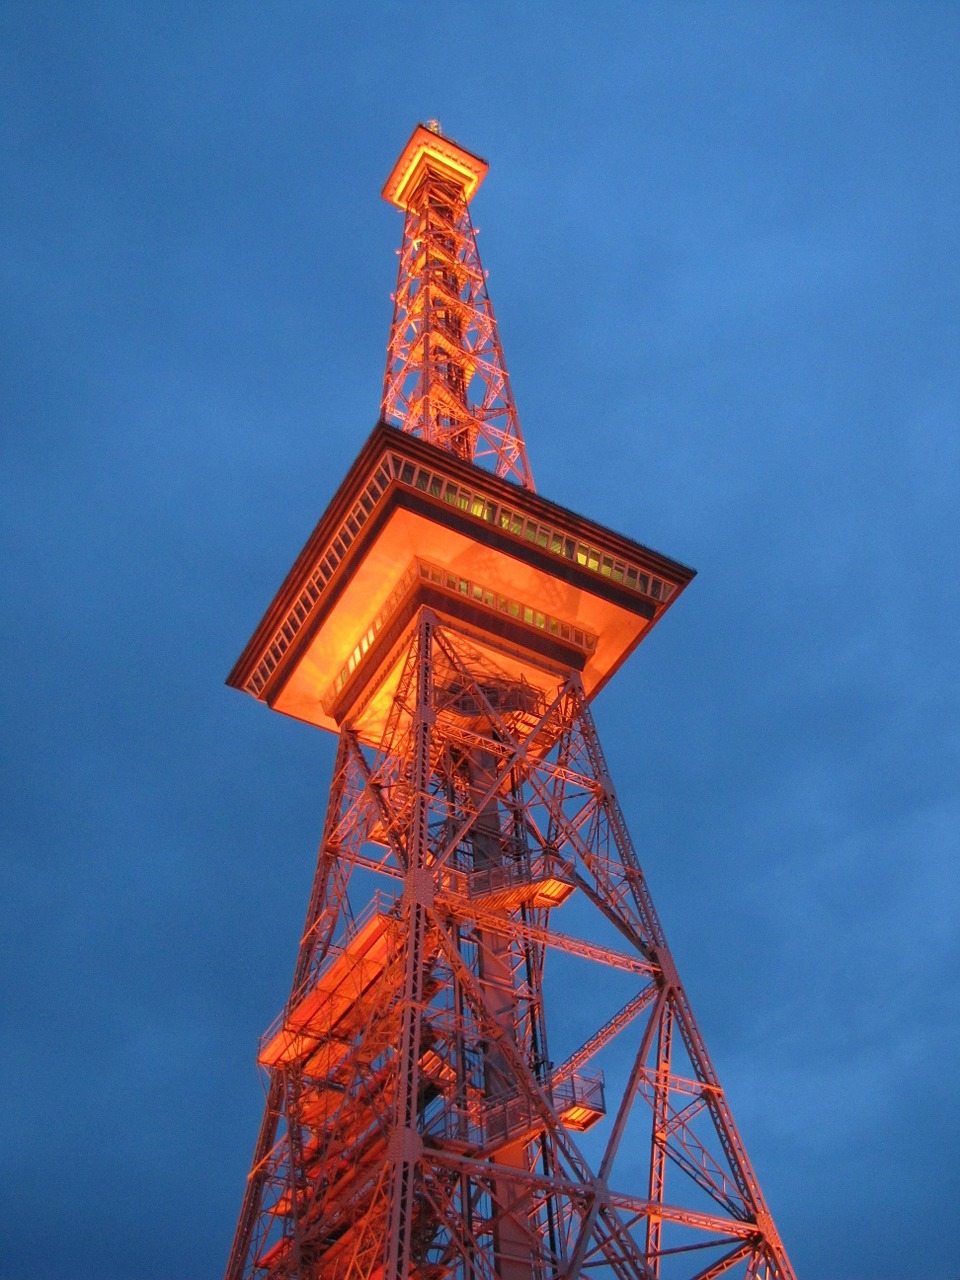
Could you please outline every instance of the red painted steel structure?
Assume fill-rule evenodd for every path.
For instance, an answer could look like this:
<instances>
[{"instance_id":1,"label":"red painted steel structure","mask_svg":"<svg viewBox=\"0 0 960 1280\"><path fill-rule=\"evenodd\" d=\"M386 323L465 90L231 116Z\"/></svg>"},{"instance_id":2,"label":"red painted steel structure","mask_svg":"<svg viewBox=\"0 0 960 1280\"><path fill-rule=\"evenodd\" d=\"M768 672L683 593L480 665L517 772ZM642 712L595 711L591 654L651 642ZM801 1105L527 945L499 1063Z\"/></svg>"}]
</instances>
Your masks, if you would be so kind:
<instances>
[{"instance_id":1,"label":"red painted steel structure","mask_svg":"<svg viewBox=\"0 0 960 1280\"><path fill-rule=\"evenodd\" d=\"M590 700L691 580L693 571L541 498L534 488L467 207L487 165L431 128L419 126L383 191L406 215L380 422L372 434L229 678L269 706L340 734L315 882L290 998L260 1046L268 1100L227 1273L228 1280L390 1278L546 1280L581 1277L791 1280L793 1274L681 984L622 815L590 712Z\"/></svg>"}]
</instances>

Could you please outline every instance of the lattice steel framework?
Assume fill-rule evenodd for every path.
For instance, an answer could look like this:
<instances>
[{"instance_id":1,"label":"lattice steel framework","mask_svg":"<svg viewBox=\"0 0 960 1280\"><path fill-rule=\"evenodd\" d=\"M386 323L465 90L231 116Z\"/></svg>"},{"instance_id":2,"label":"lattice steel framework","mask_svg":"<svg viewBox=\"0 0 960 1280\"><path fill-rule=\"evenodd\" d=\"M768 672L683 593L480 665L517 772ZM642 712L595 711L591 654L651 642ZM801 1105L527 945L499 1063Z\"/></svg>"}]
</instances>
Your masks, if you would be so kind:
<instances>
[{"instance_id":1,"label":"lattice steel framework","mask_svg":"<svg viewBox=\"0 0 960 1280\"><path fill-rule=\"evenodd\" d=\"M341 727L319 861L291 993L281 1016L261 1041L260 1062L267 1081L267 1106L227 1272L228 1280L792 1280L793 1273L695 1021L633 848L588 706L603 638L560 658L563 623L511 618L505 597L473 590L473 579L397 571L406 604L380 630L333 714ZM557 550L555 611L598 609L602 592L652 625L691 573L658 560L662 580L648 601ZM493 552L548 575L550 562L489 504L475 513L478 564L494 574ZM230 680L274 705L287 664L310 664L292 641L265 686L256 671L277 627L279 603L268 615ZM468 462L490 445L462 419L438 443L454 457L469 449ZM387 536L361 544L339 569L345 584L377 555L385 565ZM427 494L432 471L397 462L394 485ZM315 558L309 543L288 595L292 600ZM316 621L318 643L331 644L343 627ZM424 422L413 396L406 403L412 435ZM519 429L510 438L529 484Z\"/></svg>"},{"instance_id":2,"label":"lattice steel framework","mask_svg":"<svg viewBox=\"0 0 960 1280\"><path fill-rule=\"evenodd\" d=\"M462 173L442 164L419 166L396 201L406 212L381 411L383 419L532 490L533 482L468 205L472 187L465 190ZM444 141L435 134L425 145L442 148Z\"/></svg>"}]
</instances>

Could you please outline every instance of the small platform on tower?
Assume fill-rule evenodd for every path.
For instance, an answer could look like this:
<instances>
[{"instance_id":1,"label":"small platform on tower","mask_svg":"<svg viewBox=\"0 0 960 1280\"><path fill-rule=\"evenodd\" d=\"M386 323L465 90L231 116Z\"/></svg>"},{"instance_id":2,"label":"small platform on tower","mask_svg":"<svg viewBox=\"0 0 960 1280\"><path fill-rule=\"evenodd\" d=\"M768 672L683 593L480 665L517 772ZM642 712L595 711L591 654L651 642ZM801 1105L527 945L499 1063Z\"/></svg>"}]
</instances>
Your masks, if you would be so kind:
<instances>
[{"instance_id":1,"label":"small platform on tower","mask_svg":"<svg viewBox=\"0 0 960 1280\"><path fill-rule=\"evenodd\" d=\"M269 1067L302 1059L312 1053L322 1041L338 1034L342 1042L355 1028L349 1023L362 1015L367 994L382 976L397 930L397 918L379 910L373 912L330 965L305 997L296 1002L267 1034L258 1059L261 1064Z\"/></svg>"}]
</instances>

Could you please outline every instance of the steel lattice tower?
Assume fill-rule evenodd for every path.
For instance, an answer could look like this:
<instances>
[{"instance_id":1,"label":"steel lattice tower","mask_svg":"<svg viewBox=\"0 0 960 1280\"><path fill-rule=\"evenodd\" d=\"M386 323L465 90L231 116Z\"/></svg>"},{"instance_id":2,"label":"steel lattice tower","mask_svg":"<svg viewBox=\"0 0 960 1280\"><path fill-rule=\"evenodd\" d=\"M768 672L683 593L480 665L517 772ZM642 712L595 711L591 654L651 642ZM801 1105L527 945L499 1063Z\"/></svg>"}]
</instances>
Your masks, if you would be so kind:
<instances>
[{"instance_id":1,"label":"steel lattice tower","mask_svg":"<svg viewBox=\"0 0 960 1280\"><path fill-rule=\"evenodd\" d=\"M316 875L289 1001L260 1044L268 1099L227 1273L228 1279L549 1280L595 1275L623 1280L721 1277L790 1280L792 1271L687 1000L623 819L590 711L590 701L694 576L691 570L541 498L535 491L467 206L488 166L431 127L419 126L383 191L406 215L380 419L228 680L274 709L338 733L338 747Z\"/></svg>"}]
</instances>

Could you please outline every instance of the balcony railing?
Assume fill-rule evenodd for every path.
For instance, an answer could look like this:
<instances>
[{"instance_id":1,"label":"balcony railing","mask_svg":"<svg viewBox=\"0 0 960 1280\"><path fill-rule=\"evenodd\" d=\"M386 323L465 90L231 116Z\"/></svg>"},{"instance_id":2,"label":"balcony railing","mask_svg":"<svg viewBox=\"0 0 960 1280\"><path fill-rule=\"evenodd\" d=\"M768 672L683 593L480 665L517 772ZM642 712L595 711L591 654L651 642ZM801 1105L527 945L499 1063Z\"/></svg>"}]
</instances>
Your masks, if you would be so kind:
<instances>
[{"instance_id":1,"label":"balcony railing","mask_svg":"<svg viewBox=\"0 0 960 1280\"><path fill-rule=\"evenodd\" d=\"M544 1121L532 1098L515 1093L480 1100L469 1106L447 1103L439 1107L424 1126L424 1135L439 1143L474 1150L495 1149L530 1136L544 1127ZM544 1086L545 1096L551 1101L559 1119L567 1127L579 1130L587 1128L605 1115L604 1083L602 1074L588 1075L575 1073L564 1078L556 1078Z\"/></svg>"}]
</instances>

